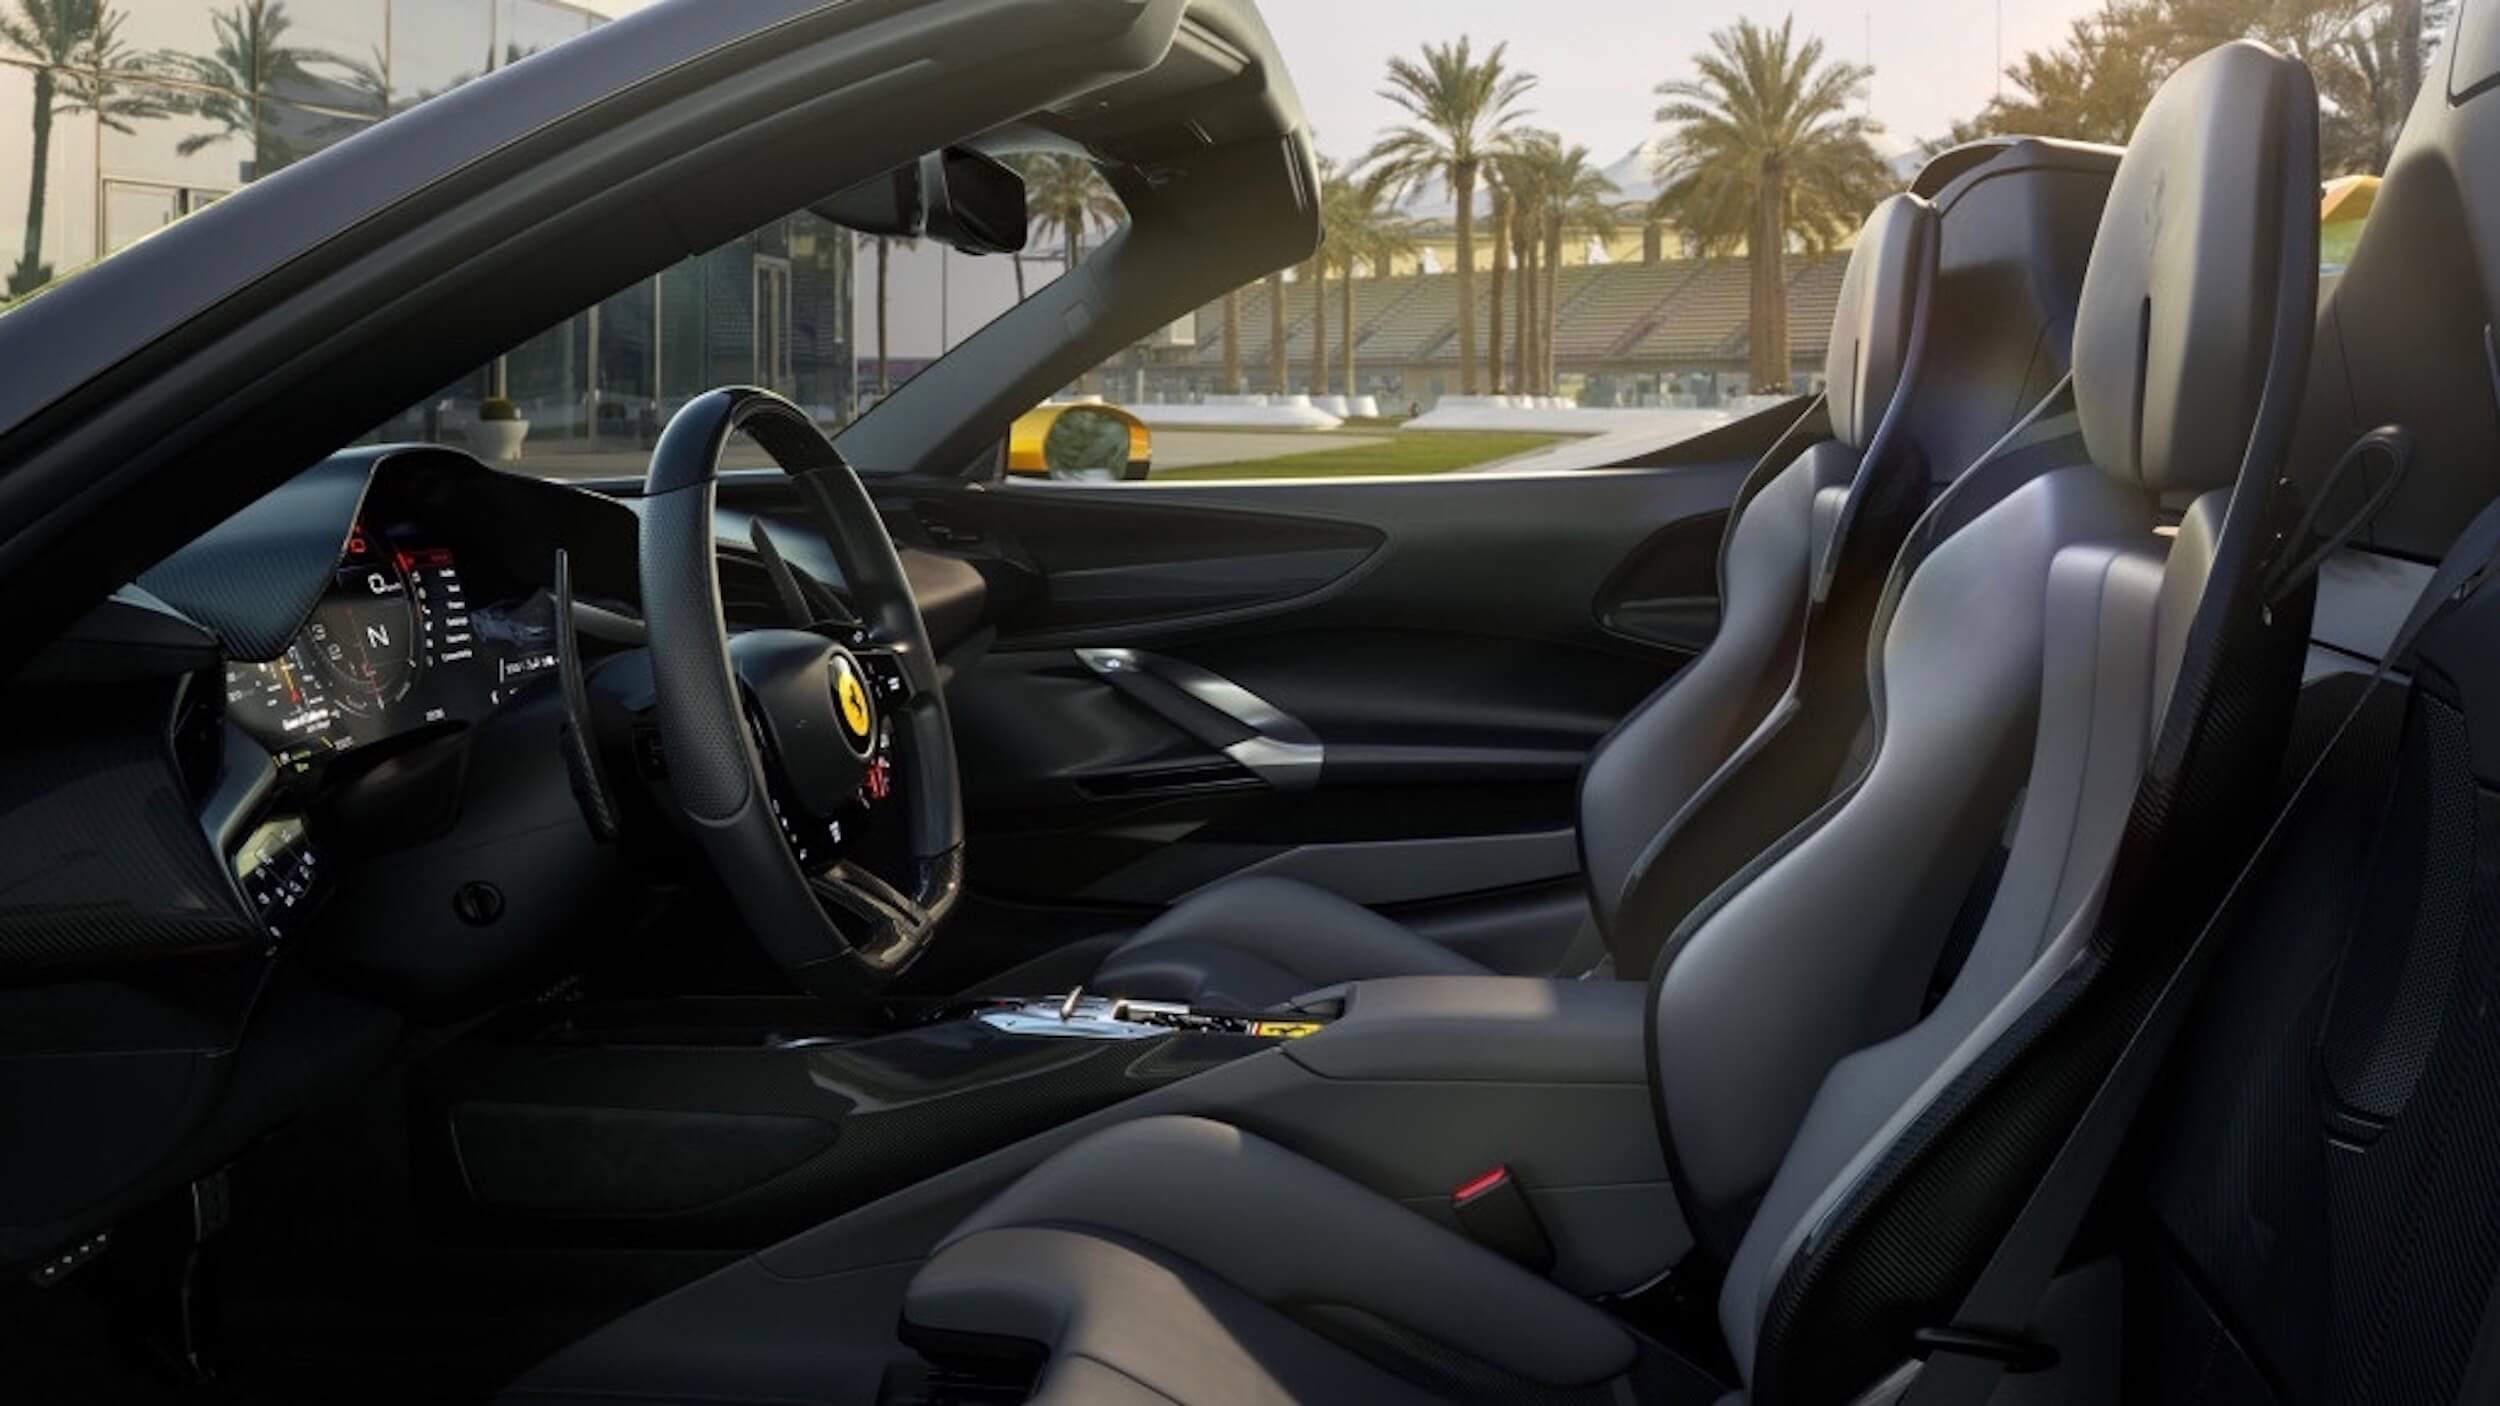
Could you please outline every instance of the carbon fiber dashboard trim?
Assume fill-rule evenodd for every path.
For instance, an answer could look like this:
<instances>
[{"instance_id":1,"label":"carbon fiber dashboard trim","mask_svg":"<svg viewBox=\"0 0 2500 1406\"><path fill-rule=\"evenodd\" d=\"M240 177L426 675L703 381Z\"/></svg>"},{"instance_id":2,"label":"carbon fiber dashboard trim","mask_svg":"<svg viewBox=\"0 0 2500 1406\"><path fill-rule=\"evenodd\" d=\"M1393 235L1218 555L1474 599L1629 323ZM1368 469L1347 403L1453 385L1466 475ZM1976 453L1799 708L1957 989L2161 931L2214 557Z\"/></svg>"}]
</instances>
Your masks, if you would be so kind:
<instances>
[{"instance_id":1,"label":"carbon fiber dashboard trim","mask_svg":"<svg viewBox=\"0 0 2500 1406\"><path fill-rule=\"evenodd\" d=\"M216 526L141 576L140 585L219 636L231 658L256 662L278 657L316 606L345 547L375 470L394 449L353 450L325 461Z\"/></svg>"},{"instance_id":2,"label":"carbon fiber dashboard trim","mask_svg":"<svg viewBox=\"0 0 2500 1406\"><path fill-rule=\"evenodd\" d=\"M0 698L0 736L12 739L0 759L0 979L34 970L242 947L264 942L263 932L205 831L184 786L170 732L186 680Z\"/></svg>"}]
</instances>

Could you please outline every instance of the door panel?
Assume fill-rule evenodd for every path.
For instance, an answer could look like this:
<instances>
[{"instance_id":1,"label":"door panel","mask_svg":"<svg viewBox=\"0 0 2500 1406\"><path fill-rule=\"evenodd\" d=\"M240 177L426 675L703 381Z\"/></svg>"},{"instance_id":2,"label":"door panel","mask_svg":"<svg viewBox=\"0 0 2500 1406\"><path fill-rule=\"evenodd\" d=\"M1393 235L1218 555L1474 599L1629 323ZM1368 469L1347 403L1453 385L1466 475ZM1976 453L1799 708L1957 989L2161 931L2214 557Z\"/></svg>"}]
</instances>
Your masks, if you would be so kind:
<instances>
[{"instance_id":1,"label":"door panel","mask_svg":"<svg viewBox=\"0 0 2500 1406\"><path fill-rule=\"evenodd\" d=\"M1588 748L1701 646L1715 624L1716 540L1752 453L1720 462L1536 477L1170 485L1011 484L954 491L923 485L900 523L934 533L920 545L969 555L990 579L994 642L979 658L957 660L950 694L972 827L974 885L1001 899L1151 910L1236 874L1288 874L1415 917L1469 946L1515 941L1523 917L1547 944L1577 923L1574 795ZM1228 689L1270 711L1277 729L1318 744L1316 777L1260 765L1266 732L1206 698ZM1656 629L1660 600L1682 611Z\"/></svg>"}]
</instances>

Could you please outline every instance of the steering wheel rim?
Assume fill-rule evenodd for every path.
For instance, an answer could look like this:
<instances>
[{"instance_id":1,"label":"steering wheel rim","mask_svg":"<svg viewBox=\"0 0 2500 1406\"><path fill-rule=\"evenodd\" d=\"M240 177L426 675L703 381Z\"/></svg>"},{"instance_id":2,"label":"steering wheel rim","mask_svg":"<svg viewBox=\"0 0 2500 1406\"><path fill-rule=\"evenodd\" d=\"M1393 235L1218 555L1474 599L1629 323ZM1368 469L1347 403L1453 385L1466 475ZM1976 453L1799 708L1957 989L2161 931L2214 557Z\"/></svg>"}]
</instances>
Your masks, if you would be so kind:
<instances>
[{"instance_id":1,"label":"steering wheel rim","mask_svg":"<svg viewBox=\"0 0 2500 1406\"><path fill-rule=\"evenodd\" d=\"M835 999L874 996L918 958L962 894L963 828L953 743L933 650L893 542L860 479L803 410L760 387L729 387L698 395L673 417L654 450L641 508L640 567L662 756L678 809L752 929L775 961L806 988ZM754 438L792 481L827 534L861 629L847 642L825 641L825 719L818 724L810 697L766 721L759 708L784 708L792 668L809 669L799 631L747 633L779 635L745 654L778 657L775 702L762 702L740 672L761 666L736 658L722 606L715 537L715 497L722 449L740 429ZM892 738L913 874L899 887L846 862L810 874L778 814L774 769L790 762L761 732L799 739L827 727L859 701L834 662L855 648L891 661L901 692L878 700Z\"/></svg>"}]
</instances>

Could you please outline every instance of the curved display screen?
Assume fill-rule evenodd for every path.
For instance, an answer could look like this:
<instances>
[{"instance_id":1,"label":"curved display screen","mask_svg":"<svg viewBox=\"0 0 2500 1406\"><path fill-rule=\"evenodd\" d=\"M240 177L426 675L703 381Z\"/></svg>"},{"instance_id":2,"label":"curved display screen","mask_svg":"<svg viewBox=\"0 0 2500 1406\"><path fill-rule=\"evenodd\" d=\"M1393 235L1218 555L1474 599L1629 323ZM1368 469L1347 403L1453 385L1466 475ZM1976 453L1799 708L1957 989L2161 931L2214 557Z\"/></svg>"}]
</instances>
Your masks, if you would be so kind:
<instances>
[{"instance_id":1,"label":"curved display screen","mask_svg":"<svg viewBox=\"0 0 2500 1406\"><path fill-rule=\"evenodd\" d=\"M229 664L226 677L228 716L267 747L283 767L305 771L340 753L428 726L475 721L556 666L552 601L543 590L510 601L474 602L455 551L405 532L376 532L358 524L323 597L283 655L266 662Z\"/></svg>"}]
</instances>

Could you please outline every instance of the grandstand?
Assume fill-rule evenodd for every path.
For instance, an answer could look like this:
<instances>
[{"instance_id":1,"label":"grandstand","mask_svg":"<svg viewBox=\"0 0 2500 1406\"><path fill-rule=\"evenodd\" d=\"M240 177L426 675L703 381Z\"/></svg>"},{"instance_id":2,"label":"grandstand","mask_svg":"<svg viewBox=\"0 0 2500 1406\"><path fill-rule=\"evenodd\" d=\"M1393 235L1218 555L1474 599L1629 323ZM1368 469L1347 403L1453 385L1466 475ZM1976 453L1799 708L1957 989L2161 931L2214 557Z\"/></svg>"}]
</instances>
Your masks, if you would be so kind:
<instances>
[{"instance_id":1,"label":"grandstand","mask_svg":"<svg viewBox=\"0 0 2500 1406\"><path fill-rule=\"evenodd\" d=\"M1360 330L1357 350L1358 359L1375 355L1373 339L1382 328L1398 317L1407 304L1424 295L1422 280L1413 278L1365 279L1355 280L1356 298L1355 321ZM1343 329L1334 325L1333 319L1344 316L1343 294L1340 287L1332 285L1330 297L1332 357L1342 350Z\"/></svg>"},{"instance_id":2,"label":"grandstand","mask_svg":"<svg viewBox=\"0 0 2500 1406\"><path fill-rule=\"evenodd\" d=\"M1454 274L1418 275L1374 281L1385 285L1406 285L1406 296L1395 300L1385 315L1368 326L1357 353L1384 368L1424 362L1438 345L1453 339L1456 317L1456 279Z\"/></svg>"},{"instance_id":3,"label":"grandstand","mask_svg":"<svg viewBox=\"0 0 2500 1406\"><path fill-rule=\"evenodd\" d=\"M1595 378L1649 382L1701 373L1741 377L1746 362L1750 267L1743 258L1565 266L1559 277L1556 357L1566 390ZM1357 280L1358 365L1367 389L1428 400L1456 388L1456 277L1449 273ZM1795 382L1804 386L1817 377L1847 258L1836 253L1787 260L1790 341ZM1148 373L1158 387L1173 394L1210 388L1221 371L1223 318L1220 303L1198 314L1196 344L1156 358ZM1240 299L1242 356L1249 389L1265 389L1270 324L1264 284L1245 288ZM1310 288L1297 282L1286 287L1292 386L1299 390L1310 372ZM1478 337L1488 336L1492 279L1480 273L1476 281ZM1340 356L1342 294L1332 285L1329 305L1331 361ZM1505 321L1516 315L1515 290L1505 296Z\"/></svg>"},{"instance_id":4,"label":"grandstand","mask_svg":"<svg viewBox=\"0 0 2500 1406\"><path fill-rule=\"evenodd\" d=\"M1648 331L1665 305L1695 279L1703 266L1686 261L1601 268L1586 295L1564 306L1555 337L1557 358L1566 365L1605 361L1625 352L1625 343Z\"/></svg>"},{"instance_id":5,"label":"grandstand","mask_svg":"<svg viewBox=\"0 0 2500 1406\"><path fill-rule=\"evenodd\" d=\"M1632 360L1699 369L1733 359L1729 344L1742 337L1750 308L1750 261L1731 259L1702 263L1688 283L1650 320L1650 328L1632 341L1628 355Z\"/></svg>"}]
</instances>

